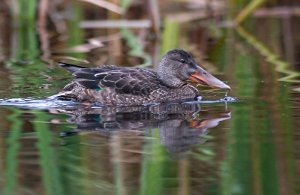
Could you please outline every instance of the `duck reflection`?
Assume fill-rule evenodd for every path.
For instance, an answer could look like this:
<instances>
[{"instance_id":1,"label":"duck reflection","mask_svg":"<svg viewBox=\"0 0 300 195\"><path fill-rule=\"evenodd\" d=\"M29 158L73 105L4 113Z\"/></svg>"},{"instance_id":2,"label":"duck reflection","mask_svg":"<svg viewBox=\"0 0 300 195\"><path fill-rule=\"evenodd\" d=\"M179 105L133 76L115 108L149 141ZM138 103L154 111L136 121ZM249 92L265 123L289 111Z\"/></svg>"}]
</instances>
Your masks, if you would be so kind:
<instances>
[{"instance_id":1,"label":"duck reflection","mask_svg":"<svg viewBox=\"0 0 300 195\"><path fill-rule=\"evenodd\" d=\"M145 135L145 133L154 129L158 129L161 144L165 146L170 153L179 153L187 151L192 145L204 143L206 140L206 136L210 128L216 127L220 122L231 118L230 111L220 111L220 109L201 109L200 104L166 104L147 107L110 107L88 108L59 109L57 111L71 115L67 122L76 123L76 128L70 131L65 131L61 132L61 136L71 136L80 132L99 133L107 136L118 133L121 133L125 135L132 134Z\"/></svg>"}]
</instances>

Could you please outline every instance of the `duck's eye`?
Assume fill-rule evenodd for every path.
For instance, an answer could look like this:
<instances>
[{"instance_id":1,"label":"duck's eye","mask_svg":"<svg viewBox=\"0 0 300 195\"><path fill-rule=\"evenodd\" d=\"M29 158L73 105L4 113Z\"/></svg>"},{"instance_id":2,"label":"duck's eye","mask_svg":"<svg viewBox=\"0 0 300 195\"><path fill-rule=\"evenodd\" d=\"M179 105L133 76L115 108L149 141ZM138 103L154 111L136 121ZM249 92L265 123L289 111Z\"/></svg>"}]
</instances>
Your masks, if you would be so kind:
<instances>
[{"instance_id":1,"label":"duck's eye","mask_svg":"<svg viewBox=\"0 0 300 195\"><path fill-rule=\"evenodd\" d=\"M185 59L180 59L181 64L182 63L185 63Z\"/></svg>"}]
</instances>

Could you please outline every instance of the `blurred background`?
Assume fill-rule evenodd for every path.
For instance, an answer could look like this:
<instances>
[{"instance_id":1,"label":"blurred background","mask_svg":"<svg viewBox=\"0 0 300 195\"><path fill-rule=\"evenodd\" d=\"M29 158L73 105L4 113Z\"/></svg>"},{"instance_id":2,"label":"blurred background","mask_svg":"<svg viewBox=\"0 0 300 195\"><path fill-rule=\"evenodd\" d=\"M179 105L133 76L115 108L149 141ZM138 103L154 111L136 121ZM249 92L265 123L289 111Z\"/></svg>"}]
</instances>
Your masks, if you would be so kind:
<instances>
[{"instance_id":1,"label":"blurred background","mask_svg":"<svg viewBox=\"0 0 300 195\"><path fill-rule=\"evenodd\" d=\"M50 194L183 194L256 194L285 195L300 194L299 180L300 172L299 134L300 120L300 0L98 0L0 0L0 102L9 100L12 105L0 106L0 190L0 194ZM60 91L73 77L57 65L58 60L93 67L109 64L155 68L164 52L174 48L182 48L192 53L200 65L231 86L230 96L236 97L241 101L227 104L165 105L149 107L119 108L88 108L67 106L53 107L43 99ZM206 90L201 93L205 99L218 99L224 97L224 91ZM21 106L12 103L23 102ZM27 106L34 101L35 105Z\"/></svg>"}]
</instances>

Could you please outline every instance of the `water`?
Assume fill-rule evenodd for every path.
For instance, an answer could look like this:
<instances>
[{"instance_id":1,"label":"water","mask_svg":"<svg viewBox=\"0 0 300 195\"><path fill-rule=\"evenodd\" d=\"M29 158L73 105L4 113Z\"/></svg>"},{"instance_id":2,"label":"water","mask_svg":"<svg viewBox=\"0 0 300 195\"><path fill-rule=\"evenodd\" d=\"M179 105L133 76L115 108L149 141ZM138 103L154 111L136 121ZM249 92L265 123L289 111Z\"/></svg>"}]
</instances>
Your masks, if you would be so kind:
<instances>
[{"instance_id":1,"label":"water","mask_svg":"<svg viewBox=\"0 0 300 195\"><path fill-rule=\"evenodd\" d=\"M225 29L213 24L207 26L201 22L188 22L184 25L176 24L164 24L171 36L163 36L162 42L149 41L146 35L152 35L149 29L123 29L119 31L100 29L87 31L77 27L66 29L63 35L54 30L47 33L51 38L45 40L42 33L29 25L25 28L11 28L0 37L0 194L8 195L31 194L63 195L68 194L187 194L300 194L299 181L300 176L298 147L300 143L298 130L300 126L299 81L299 37L299 17L289 18L253 18L246 24L247 28ZM63 101L47 98L61 90L72 77L57 65L56 61L73 59L78 63L86 60L96 64L118 64L132 66L140 64L149 67L149 61L157 64L160 54L157 45L161 45L161 50L175 43L173 33L177 33L178 43L173 47L181 47L190 51L195 55L197 62L230 85L232 89L229 93L216 90L202 90L198 100L183 103L157 104L129 107L88 106L69 101ZM88 51L70 52L70 48L80 45L81 50L89 38L98 33L103 36L97 39L109 44ZM167 28L181 29L181 31L171 30ZM262 24L265 28L256 28ZM67 33L69 40L64 39ZM290 37L283 40L279 37ZM85 33L85 38L79 34ZM205 56L208 60L202 61Z\"/></svg>"}]
</instances>

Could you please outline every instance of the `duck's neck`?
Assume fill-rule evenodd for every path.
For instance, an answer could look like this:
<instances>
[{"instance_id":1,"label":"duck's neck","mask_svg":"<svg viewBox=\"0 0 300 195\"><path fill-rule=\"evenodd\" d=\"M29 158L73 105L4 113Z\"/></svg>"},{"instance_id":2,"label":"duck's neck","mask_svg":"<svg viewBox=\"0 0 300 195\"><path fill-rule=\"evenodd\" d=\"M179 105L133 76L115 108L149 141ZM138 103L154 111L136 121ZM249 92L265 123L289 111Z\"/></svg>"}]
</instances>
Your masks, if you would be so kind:
<instances>
[{"instance_id":1,"label":"duck's neck","mask_svg":"<svg viewBox=\"0 0 300 195\"><path fill-rule=\"evenodd\" d=\"M165 85L171 88L178 88L185 84L184 82L179 79L179 78L174 75L175 71L175 70L170 69L170 71L165 64L167 60L163 58L160 62L160 63L157 68L157 74L160 81Z\"/></svg>"},{"instance_id":2,"label":"duck's neck","mask_svg":"<svg viewBox=\"0 0 300 195\"><path fill-rule=\"evenodd\" d=\"M177 88L182 86L183 85L185 84L182 81L175 77L171 75L167 74L162 74L161 72L157 72L159 80L165 85L171 88Z\"/></svg>"}]
</instances>

